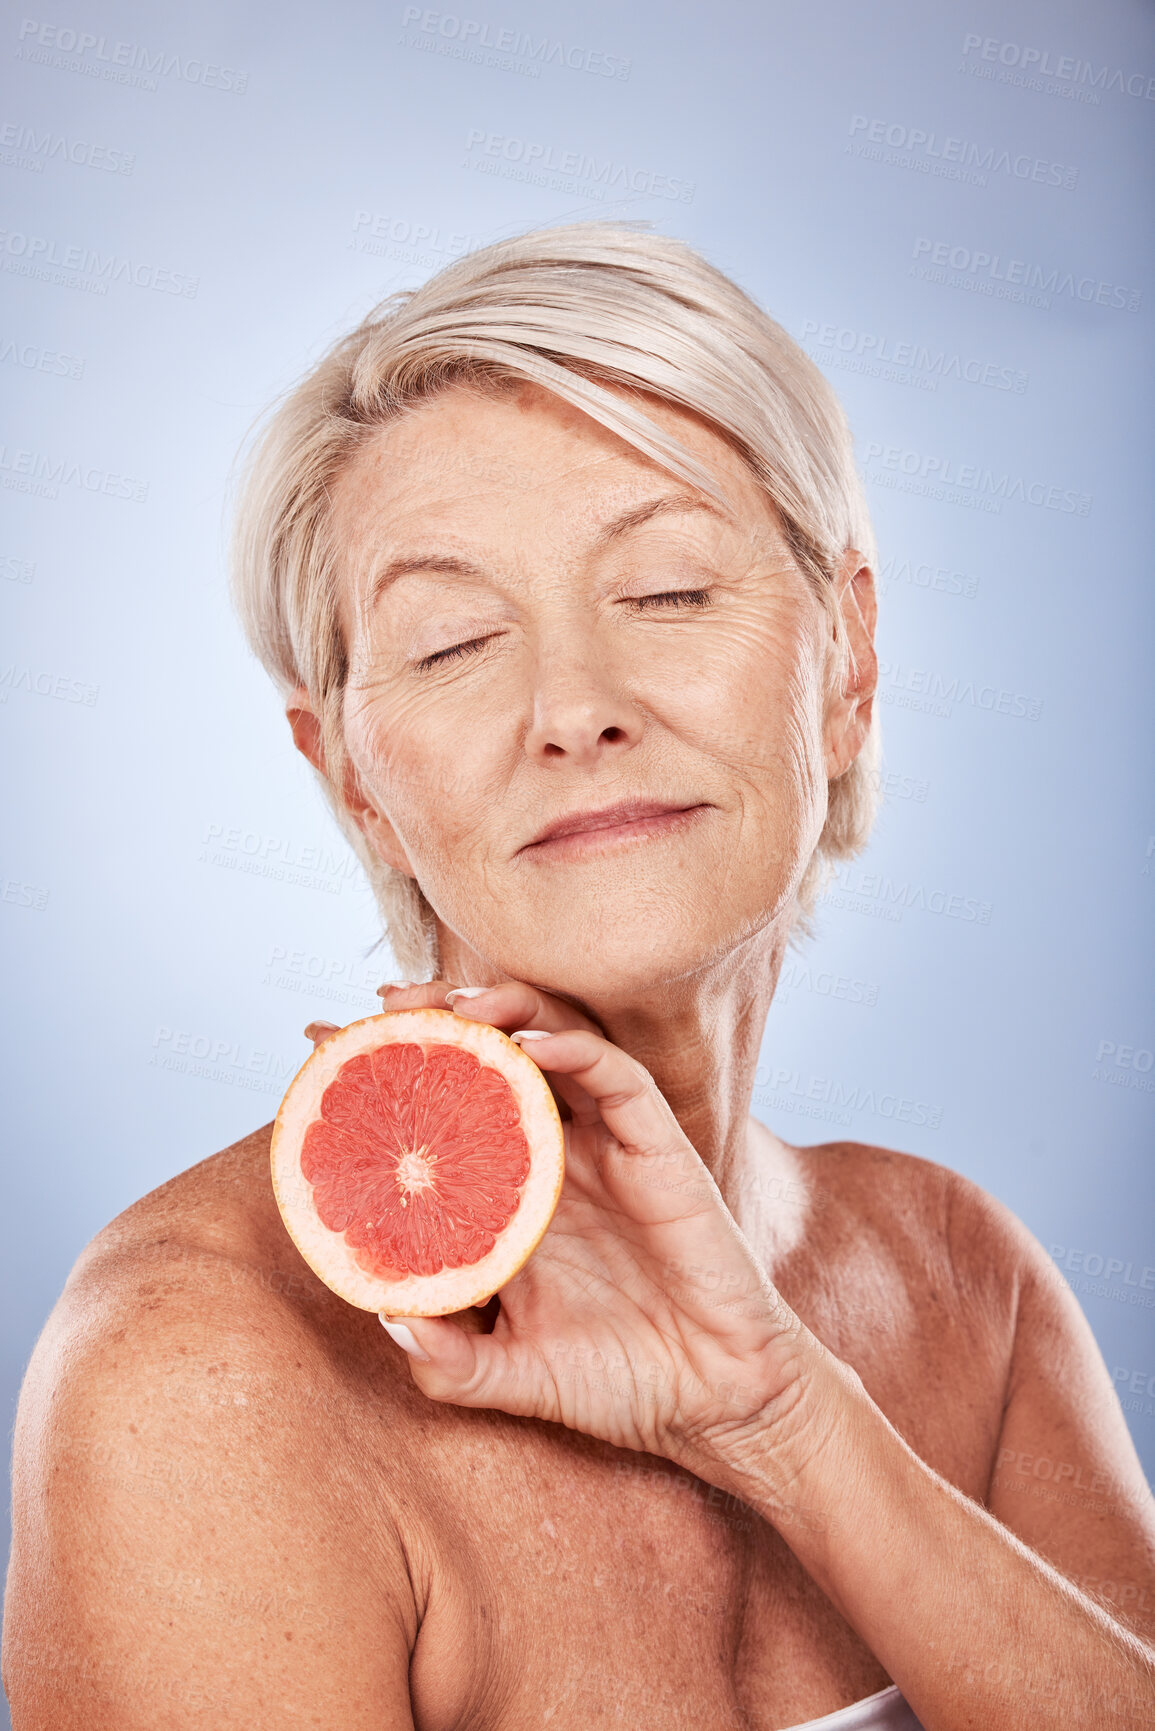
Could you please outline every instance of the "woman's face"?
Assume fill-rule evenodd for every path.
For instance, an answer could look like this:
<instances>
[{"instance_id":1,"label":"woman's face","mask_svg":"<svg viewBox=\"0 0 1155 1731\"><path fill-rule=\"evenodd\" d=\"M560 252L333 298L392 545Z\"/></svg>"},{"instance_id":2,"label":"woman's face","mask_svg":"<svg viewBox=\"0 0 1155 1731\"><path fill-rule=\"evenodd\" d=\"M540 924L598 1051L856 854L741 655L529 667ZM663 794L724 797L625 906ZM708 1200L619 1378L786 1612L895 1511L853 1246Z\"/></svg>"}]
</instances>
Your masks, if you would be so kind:
<instances>
[{"instance_id":1,"label":"woman's face","mask_svg":"<svg viewBox=\"0 0 1155 1731\"><path fill-rule=\"evenodd\" d=\"M828 775L843 768L845 722L824 699L831 638L827 617L790 557L773 511L728 445L692 417L655 404L647 411L705 462L735 509L731 516L581 413L533 386L496 397L454 387L377 432L342 475L334 496L335 529L343 554L342 616L351 662L344 712L346 746L359 784L352 803L380 855L415 876L437 916L496 972L607 1007L718 963L787 909L825 820ZM606 824L599 814L625 803L661 814ZM542 832L565 821L577 832L543 841Z\"/></svg>"}]
</instances>

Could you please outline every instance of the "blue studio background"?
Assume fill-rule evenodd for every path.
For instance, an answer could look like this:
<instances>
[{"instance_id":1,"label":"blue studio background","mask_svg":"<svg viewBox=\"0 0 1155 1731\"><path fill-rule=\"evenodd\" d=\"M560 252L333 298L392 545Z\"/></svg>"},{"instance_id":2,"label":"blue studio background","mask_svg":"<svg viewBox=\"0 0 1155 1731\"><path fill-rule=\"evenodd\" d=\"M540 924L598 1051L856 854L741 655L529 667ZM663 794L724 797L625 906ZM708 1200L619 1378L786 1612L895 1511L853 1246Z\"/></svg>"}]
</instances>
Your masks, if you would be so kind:
<instances>
[{"instance_id":1,"label":"blue studio background","mask_svg":"<svg viewBox=\"0 0 1155 1731\"><path fill-rule=\"evenodd\" d=\"M788 1140L882 1142L956 1167L1005 1201L1048 1247L1085 1306L1148 1468L1155 1462L1155 1235L1150 1156L1155 1067L1149 947L1155 891L1149 683L1151 434L1145 386L1155 295L1149 228L1155 107L1155 18L1141 0L752 2L467 0L468 14L403 5L59 0L3 24L0 484L0 728L5 768L0 918L8 982L3 1404L8 1424L34 1339L84 1242L129 1202L272 1116L316 1015L343 1022L374 1009L373 987L394 973L361 872L331 823L226 603L222 530L235 452L257 414L383 293L416 284L463 250L533 225L591 216L643 218L703 249L796 335L848 405L880 535L884 804L871 849L830 887L815 944L789 961L767 1030L754 1110Z\"/></svg>"}]
</instances>

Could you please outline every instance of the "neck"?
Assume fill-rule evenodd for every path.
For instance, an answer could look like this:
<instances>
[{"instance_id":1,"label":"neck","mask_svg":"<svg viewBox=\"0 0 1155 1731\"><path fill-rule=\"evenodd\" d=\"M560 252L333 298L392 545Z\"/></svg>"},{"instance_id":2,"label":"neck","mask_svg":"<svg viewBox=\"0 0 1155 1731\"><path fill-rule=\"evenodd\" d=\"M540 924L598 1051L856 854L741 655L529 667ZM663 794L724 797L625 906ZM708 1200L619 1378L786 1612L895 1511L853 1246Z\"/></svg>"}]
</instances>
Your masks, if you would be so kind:
<instances>
[{"instance_id":1,"label":"neck","mask_svg":"<svg viewBox=\"0 0 1155 1731\"><path fill-rule=\"evenodd\" d=\"M790 923L788 914L750 937L718 962L634 1000L602 1003L575 999L612 1043L644 1063L687 1137L711 1173L738 1224L762 1242L767 1253L795 1236L781 1209L781 1197L797 1193L798 1165L792 1149L766 1128L751 1121L750 1106L765 1024L785 955ZM482 983L502 976L438 921L442 977L465 983ZM778 1200L767 1213L765 1198Z\"/></svg>"},{"instance_id":2,"label":"neck","mask_svg":"<svg viewBox=\"0 0 1155 1731\"><path fill-rule=\"evenodd\" d=\"M764 1028L785 954L787 927L775 924L754 935L712 968L671 983L641 1002L590 1009L610 1040L644 1064L729 1204L748 1168L750 1107Z\"/></svg>"}]
</instances>

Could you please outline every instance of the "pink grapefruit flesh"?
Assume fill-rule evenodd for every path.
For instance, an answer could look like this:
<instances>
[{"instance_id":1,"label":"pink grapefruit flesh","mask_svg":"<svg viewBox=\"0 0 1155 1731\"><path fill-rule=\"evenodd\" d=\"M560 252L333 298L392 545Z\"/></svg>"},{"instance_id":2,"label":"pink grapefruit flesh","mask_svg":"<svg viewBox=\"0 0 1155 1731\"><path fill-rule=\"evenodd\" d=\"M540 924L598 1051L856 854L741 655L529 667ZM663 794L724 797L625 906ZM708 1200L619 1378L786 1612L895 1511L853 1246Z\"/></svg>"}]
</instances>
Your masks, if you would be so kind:
<instances>
[{"instance_id":1,"label":"pink grapefruit flesh","mask_svg":"<svg viewBox=\"0 0 1155 1731\"><path fill-rule=\"evenodd\" d=\"M285 1226L307 1263L327 1286L358 1308L396 1315L443 1315L482 1303L511 1279L539 1243L556 1208L564 1174L564 1134L553 1095L539 1067L498 1029L442 1010L391 1011L356 1022L328 1037L301 1068L285 1094L274 1125L271 1154L273 1188Z\"/></svg>"}]
</instances>

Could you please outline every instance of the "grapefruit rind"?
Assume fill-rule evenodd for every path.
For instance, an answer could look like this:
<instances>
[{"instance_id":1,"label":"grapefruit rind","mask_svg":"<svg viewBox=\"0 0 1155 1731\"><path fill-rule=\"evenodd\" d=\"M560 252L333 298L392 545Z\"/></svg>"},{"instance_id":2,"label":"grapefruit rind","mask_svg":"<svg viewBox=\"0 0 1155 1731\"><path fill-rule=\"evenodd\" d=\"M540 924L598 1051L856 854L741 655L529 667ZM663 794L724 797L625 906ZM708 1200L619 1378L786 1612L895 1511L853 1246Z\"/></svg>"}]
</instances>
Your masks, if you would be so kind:
<instances>
[{"instance_id":1,"label":"grapefruit rind","mask_svg":"<svg viewBox=\"0 0 1155 1731\"><path fill-rule=\"evenodd\" d=\"M327 1286L355 1308L401 1316L442 1316L485 1302L522 1267L544 1235L560 1196L565 1169L564 1132L552 1091L538 1066L498 1028L438 1009L389 1011L354 1022L328 1037L306 1061L289 1086L276 1117L271 1142L272 1186L283 1221L304 1260ZM387 1041L449 1043L471 1052L483 1063L498 1069L515 1095L532 1162L517 1211L490 1252L476 1263L426 1276L411 1274L395 1282L367 1273L341 1235L328 1229L318 1217L311 1186L301 1171L300 1158L307 1126L320 1117L322 1096L345 1063Z\"/></svg>"}]
</instances>

